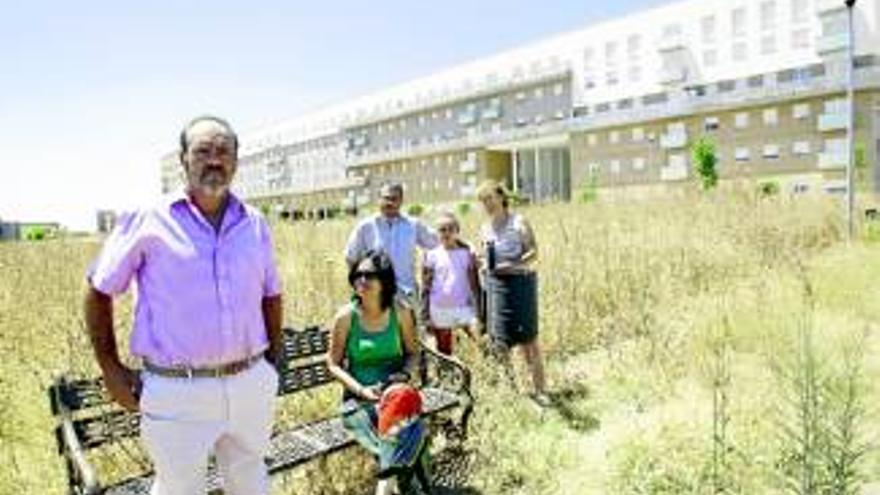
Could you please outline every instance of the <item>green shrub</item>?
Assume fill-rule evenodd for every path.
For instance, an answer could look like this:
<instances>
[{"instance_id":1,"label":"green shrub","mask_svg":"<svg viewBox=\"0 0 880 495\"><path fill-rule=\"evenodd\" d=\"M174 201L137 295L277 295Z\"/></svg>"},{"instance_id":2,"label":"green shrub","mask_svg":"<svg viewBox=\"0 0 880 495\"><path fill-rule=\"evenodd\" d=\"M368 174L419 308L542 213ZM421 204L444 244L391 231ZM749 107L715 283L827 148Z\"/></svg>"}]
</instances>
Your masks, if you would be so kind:
<instances>
[{"instance_id":1,"label":"green shrub","mask_svg":"<svg viewBox=\"0 0 880 495\"><path fill-rule=\"evenodd\" d=\"M761 181L758 186L758 192L760 196L769 197L774 196L778 194L780 190L780 184L776 181Z\"/></svg>"},{"instance_id":2,"label":"green shrub","mask_svg":"<svg viewBox=\"0 0 880 495\"><path fill-rule=\"evenodd\" d=\"M416 217L420 216L424 213L425 209L424 205L417 203L413 203L407 207L406 211L408 215Z\"/></svg>"},{"instance_id":3,"label":"green shrub","mask_svg":"<svg viewBox=\"0 0 880 495\"><path fill-rule=\"evenodd\" d=\"M700 181L703 190L709 190L715 187L718 181L718 175L716 167L717 163L717 157L715 144L712 140L706 137L702 137L694 143L691 149L692 158L694 163L696 174Z\"/></svg>"},{"instance_id":4,"label":"green shrub","mask_svg":"<svg viewBox=\"0 0 880 495\"><path fill-rule=\"evenodd\" d=\"M598 182L595 175L591 174L584 182L581 186L578 193L578 199L580 202L585 204L595 202L598 196Z\"/></svg>"}]
</instances>

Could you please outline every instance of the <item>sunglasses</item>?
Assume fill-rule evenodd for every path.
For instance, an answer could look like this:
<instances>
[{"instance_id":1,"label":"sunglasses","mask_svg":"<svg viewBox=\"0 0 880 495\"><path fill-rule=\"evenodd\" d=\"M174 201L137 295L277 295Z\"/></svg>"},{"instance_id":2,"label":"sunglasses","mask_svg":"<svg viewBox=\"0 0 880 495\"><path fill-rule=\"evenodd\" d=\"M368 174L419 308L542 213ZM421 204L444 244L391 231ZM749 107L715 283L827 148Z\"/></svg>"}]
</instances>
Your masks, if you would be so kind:
<instances>
[{"instance_id":1,"label":"sunglasses","mask_svg":"<svg viewBox=\"0 0 880 495\"><path fill-rule=\"evenodd\" d=\"M444 226L439 226L437 230L442 233L449 232L454 232L457 230L455 226L449 225L442 225Z\"/></svg>"},{"instance_id":2,"label":"sunglasses","mask_svg":"<svg viewBox=\"0 0 880 495\"><path fill-rule=\"evenodd\" d=\"M352 283L362 279L367 280L374 280L378 279L379 275L378 271L360 271L360 270L353 273L351 277L351 281Z\"/></svg>"}]
</instances>

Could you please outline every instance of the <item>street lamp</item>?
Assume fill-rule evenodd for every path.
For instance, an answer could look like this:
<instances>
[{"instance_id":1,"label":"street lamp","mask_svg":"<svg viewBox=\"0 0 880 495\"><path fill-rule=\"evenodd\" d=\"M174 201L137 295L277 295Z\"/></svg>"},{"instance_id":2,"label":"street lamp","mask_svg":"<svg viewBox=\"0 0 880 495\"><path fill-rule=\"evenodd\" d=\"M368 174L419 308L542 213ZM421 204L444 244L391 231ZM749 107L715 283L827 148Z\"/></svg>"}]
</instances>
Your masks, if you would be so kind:
<instances>
[{"instance_id":1,"label":"street lamp","mask_svg":"<svg viewBox=\"0 0 880 495\"><path fill-rule=\"evenodd\" d=\"M855 54L855 45L853 19L856 0L844 0L847 10L847 26L848 36L846 66L848 112L847 125L847 158L846 177L847 187L846 191L847 213L847 227L848 239L852 240L854 232L854 178L855 156L854 130L855 124L855 100L854 96L855 88L854 74Z\"/></svg>"}]
</instances>

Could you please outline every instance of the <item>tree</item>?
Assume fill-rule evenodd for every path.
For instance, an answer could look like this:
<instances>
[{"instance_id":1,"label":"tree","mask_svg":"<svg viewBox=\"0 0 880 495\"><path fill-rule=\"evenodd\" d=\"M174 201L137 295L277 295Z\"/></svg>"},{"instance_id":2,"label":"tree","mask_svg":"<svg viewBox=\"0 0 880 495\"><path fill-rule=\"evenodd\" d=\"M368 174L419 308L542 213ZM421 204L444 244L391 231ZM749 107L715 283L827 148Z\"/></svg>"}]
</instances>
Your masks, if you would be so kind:
<instances>
[{"instance_id":1,"label":"tree","mask_svg":"<svg viewBox=\"0 0 880 495\"><path fill-rule=\"evenodd\" d=\"M718 181L718 175L716 167L717 163L717 157L715 144L712 140L706 137L702 137L692 145L691 152L697 176L701 183L703 190L709 190L715 187Z\"/></svg>"},{"instance_id":2,"label":"tree","mask_svg":"<svg viewBox=\"0 0 880 495\"><path fill-rule=\"evenodd\" d=\"M862 183L866 180L867 162L867 150L864 144L859 143L855 145L854 152L854 168L857 183Z\"/></svg>"},{"instance_id":3,"label":"tree","mask_svg":"<svg viewBox=\"0 0 880 495\"><path fill-rule=\"evenodd\" d=\"M580 202L585 204L595 202L598 196L598 181L596 172L590 171L588 176L581 186L579 192L579 198Z\"/></svg>"}]
</instances>

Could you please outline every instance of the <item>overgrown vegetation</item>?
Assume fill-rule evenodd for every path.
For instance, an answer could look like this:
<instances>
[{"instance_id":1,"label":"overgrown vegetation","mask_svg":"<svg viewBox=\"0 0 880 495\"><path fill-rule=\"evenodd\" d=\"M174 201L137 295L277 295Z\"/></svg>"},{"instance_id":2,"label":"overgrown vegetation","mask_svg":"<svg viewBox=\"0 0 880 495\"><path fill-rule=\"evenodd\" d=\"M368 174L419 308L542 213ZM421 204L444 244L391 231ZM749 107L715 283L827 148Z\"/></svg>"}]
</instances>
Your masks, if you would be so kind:
<instances>
[{"instance_id":1,"label":"overgrown vegetation","mask_svg":"<svg viewBox=\"0 0 880 495\"><path fill-rule=\"evenodd\" d=\"M474 371L477 408L465 450L444 458L437 441L438 465L452 458L468 471L464 484L483 494L555 494L856 493L864 482L880 479L880 453L872 447L880 432L875 404L880 403L880 337L874 327L880 318L880 249L874 243L843 245L838 205L815 198L758 197L749 191L640 204L572 204L521 208L535 228L540 247L541 333L555 406L542 412L509 386L497 365L464 339L456 352ZM0 245L0 463L0 493L63 494L64 473L57 457L44 388L56 372L95 373L80 314L84 270L98 246L79 240ZM354 219L333 222L279 223L275 229L279 264L285 283L287 323L296 326L326 321L346 298L345 266L338 255ZM282 476L273 493L345 494L370 492L372 462L360 452L349 451ZM279 421L301 421L334 411L340 396L331 391L283 403ZM122 334L128 333L132 298L125 297L115 315ZM464 237L472 239L483 214L462 217ZM528 383L518 368L520 390Z\"/></svg>"}]
</instances>

